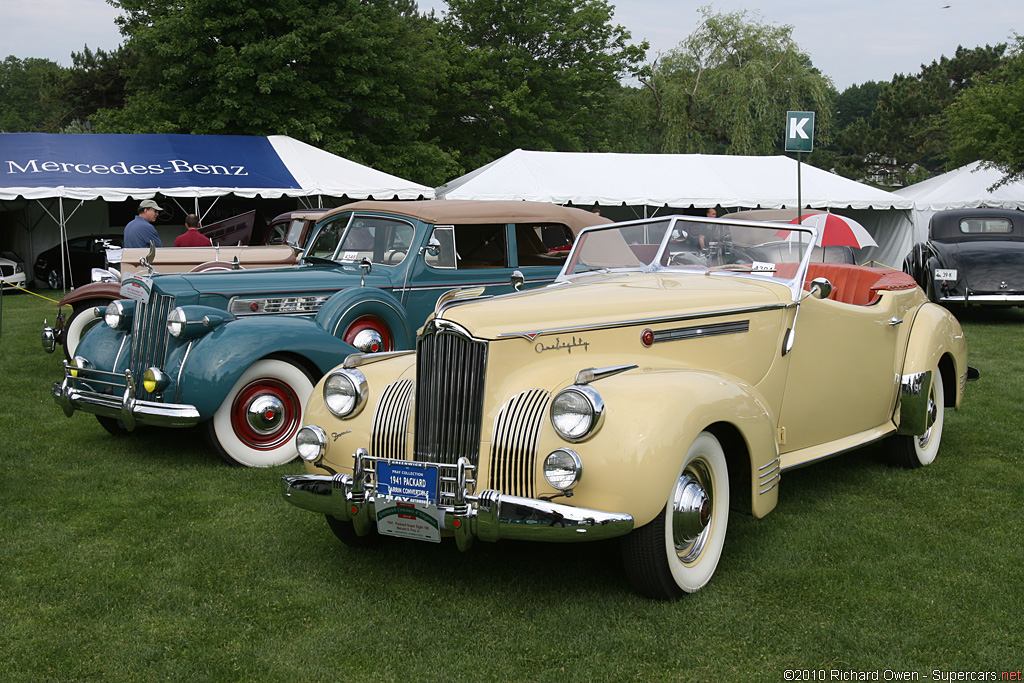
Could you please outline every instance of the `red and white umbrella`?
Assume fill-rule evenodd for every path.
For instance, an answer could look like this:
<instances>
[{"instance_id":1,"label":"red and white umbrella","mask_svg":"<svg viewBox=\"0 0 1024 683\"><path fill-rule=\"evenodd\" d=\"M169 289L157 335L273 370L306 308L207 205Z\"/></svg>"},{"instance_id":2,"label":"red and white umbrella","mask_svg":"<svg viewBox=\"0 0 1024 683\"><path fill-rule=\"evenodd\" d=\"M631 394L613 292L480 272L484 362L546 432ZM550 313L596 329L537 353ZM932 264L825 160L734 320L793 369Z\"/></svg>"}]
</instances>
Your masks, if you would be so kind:
<instances>
[{"instance_id":1,"label":"red and white umbrella","mask_svg":"<svg viewBox=\"0 0 1024 683\"><path fill-rule=\"evenodd\" d=\"M820 246L830 246L835 245L861 248L878 245L875 241L861 224L852 218L830 213L812 213L803 215L802 225L817 228L818 236L816 244ZM791 231L784 230L777 233L785 239L792 239ZM790 223L797 223L797 219L793 218Z\"/></svg>"}]
</instances>

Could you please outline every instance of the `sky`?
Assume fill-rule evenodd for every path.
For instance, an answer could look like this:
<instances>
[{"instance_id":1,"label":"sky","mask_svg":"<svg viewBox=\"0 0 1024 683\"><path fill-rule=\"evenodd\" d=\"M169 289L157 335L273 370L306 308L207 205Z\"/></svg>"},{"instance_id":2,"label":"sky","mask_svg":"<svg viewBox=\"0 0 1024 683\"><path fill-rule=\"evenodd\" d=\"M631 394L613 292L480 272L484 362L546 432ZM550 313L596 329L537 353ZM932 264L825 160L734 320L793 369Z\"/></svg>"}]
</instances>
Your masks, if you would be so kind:
<instances>
[{"instance_id":1,"label":"sky","mask_svg":"<svg viewBox=\"0 0 1024 683\"><path fill-rule=\"evenodd\" d=\"M895 73L911 74L943 55L952 56L959 44L969 48L1013 40L1014 31L1024 33L1024 2L1020 0L860 0L838 2L834 0L697 0L611 0L616 9L613 21L629 30L635 43L645 39L650 42L649 61L675 47L697 27L700 17L697 7L707 4L720 11L746 10L763 22L794 26L793 36L799 46L839 90L868 81L890 81ZM5 17L0 31L0 56L48 58L65 66L71 66L70 54L83 48L113 50L122 42L114 20L119 12L104 0L0 0L0 16ZM444 0L419 0L420 9L445 10Z\"/></svg>"}]
</instances>

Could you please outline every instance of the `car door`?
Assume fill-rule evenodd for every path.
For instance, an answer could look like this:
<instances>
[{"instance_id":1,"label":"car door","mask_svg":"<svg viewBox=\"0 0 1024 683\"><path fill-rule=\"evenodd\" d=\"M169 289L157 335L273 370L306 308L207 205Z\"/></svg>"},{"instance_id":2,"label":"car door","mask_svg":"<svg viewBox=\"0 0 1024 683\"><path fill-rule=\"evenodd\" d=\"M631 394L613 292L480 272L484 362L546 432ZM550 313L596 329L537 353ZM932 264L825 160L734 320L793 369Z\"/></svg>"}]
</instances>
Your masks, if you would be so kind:
<instances>
[{"instance_id":1,"label":"car door","mask_svg":"<svg viewBox=\"0 0 1024 683\"><path fill-rule=\"evenodd\" d=\"M858 435L868 441L870 432L890 429L910 323L905 297L887 293L872 305L855 305L832 300L807 297L800 303L794 330L795 335L789 361L789 371L780 418L780 451L786 454L830 444ZM791 456L788 460L784 454L783 466L792 466L801 462L802 455ZM807 453L809 458L820 457L818 453Z\"/></svg>"}]
</instances>

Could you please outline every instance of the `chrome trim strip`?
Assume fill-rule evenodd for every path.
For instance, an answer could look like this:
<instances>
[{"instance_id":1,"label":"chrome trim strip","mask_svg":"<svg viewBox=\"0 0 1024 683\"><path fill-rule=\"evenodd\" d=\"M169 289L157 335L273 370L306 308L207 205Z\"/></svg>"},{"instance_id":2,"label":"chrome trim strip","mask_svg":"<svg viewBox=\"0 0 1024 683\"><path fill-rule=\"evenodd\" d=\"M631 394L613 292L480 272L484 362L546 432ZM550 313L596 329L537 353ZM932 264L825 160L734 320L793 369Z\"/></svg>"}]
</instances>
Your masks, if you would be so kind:
<instances>
[{"instance_id":1,"label":"chrome trim strip","mask_svg":"<svg viewBox=\"0 0 1024 683\"><path fill-rule=\"evenodd\" d=\"M995 294L989 294L987 295L971 295L939 296L939 302L962 303L968 304L973 303L990 303L994 304L1015 303L1024 303L1024 294L1007 294L1003 295Z\"/></svg>"},{"instance_id":2,"label":"chrome trim strip","mask_svg":"<svg viewBox=\"0 0 1024 683\"><path fill-rule=\"evenodd\" d=\"M749 332L750 320L745 320L698 326L694 326L670 329L654 332L652 344L671 341L687 340L713 336L743 333Z\"/></svg>"},{"instance_id":3,"label":"chrome trim strip","mask_svg":"<svg viewBox=\"0 0 1024 683\"><path fill-rule=\"evenodd\" d=\"M415 349L408 350L359 354L350 354L344 360L342 367L346 369L352 369L397 357L413 354L415 354Z\"/></svg>"},{"instance_id":4,"label":"chrome trim strip","mask_svg":"<svg viewBox=\"0 0 1024 683\"><path fill-rule=\"evenodd\" d=\"M789 309L798 306L796 302L759 306L677 315L662 316L656 318L634 319L595 325L584 325L556 328L551 328L525 332L503 333L498 335L498 339L507 338L521 338L532 341L537 337L542 335L608 329L633 326L677 322L707 318L711 318Z\"/></svg>"},{"instance_id":5,"label":"chrome trim strip","mask_svg":"<svg viewBox=\"0 0 1024 683\"><path fill-rule=\"evenodd\" d=\"M354 309L366 303L365 301L359 301L350 306L339 316L330 333L336 336L342 320ZM404 309L397 307L390 302L378 299L374 299L373 302L384 304L404 320Z\"/></svg>"},{"instance_id":6,"label":"chrome trim strip","mask_svg":"<svg viewBox=\"0 0 1024 683\"><path fill-rule=\"evenodd\" d=\"M186 347L186 351L182 359L176 379L175 392L175 401L180 400L181 380L185 367L192 349L195 343L196 339L190 339Z\"/></svg>"}]
</instances>

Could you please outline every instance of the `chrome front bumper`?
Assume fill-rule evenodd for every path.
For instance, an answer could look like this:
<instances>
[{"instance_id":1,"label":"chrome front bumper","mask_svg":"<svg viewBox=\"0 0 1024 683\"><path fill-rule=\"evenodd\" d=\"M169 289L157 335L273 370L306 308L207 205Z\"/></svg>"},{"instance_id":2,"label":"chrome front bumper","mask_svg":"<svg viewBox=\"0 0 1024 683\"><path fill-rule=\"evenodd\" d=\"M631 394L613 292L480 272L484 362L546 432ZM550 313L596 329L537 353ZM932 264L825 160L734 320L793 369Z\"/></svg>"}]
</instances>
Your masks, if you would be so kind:
<instances>
[{"instance_id":1,"label":"chrome front bumper","mask_svg":"<svg viewBox=\"0 0 1024 683\"><path fill-rule=\"evenodd\" d=\"M990 305L997 306L1020 306L1024 305L1024 295L1020 294L986 294L982 295L956 295L938 296L939 303L958 304Z\"/></svg>"},{"instance_id":2,"label":"chrome front bumper","mask_svg":"<svg viewBox=\"0 0 1024 683\"><path fill-rule=\"evenodd\" d=\"M77 410L120 420L130 432L139 424L166 427L191 427L199 422L200 416L197 408L187 404L173 404L137 399L136 384L131 372L126 370L124 374L72 367L64 361L64 380L53 384L52 395L69 418ZM108 392L97 390L97 386L106 388Z\"/></svg>"},{"instance_id":3,"label":"chrome front bumper","mask_svg":"<svg viewBox=\"0 0 1024 683\"><path fill-rule=\"evenodd\" d=\"M467 550L475 537L485 542L507 539L562 542L593 541L625 535L634 528L632 515L580 508L537 499L507 495L495 490L484 490L478 495L463 495L457 504L438 506L443 513L443 530L454 537L460 550ZM374 492L365 489L349 474L313 475L286 475L282 479L283 494L288 501L297 507L352 522L357 535L366 535L374 530L377 518Z\"/></svg>"}]
</instances>

